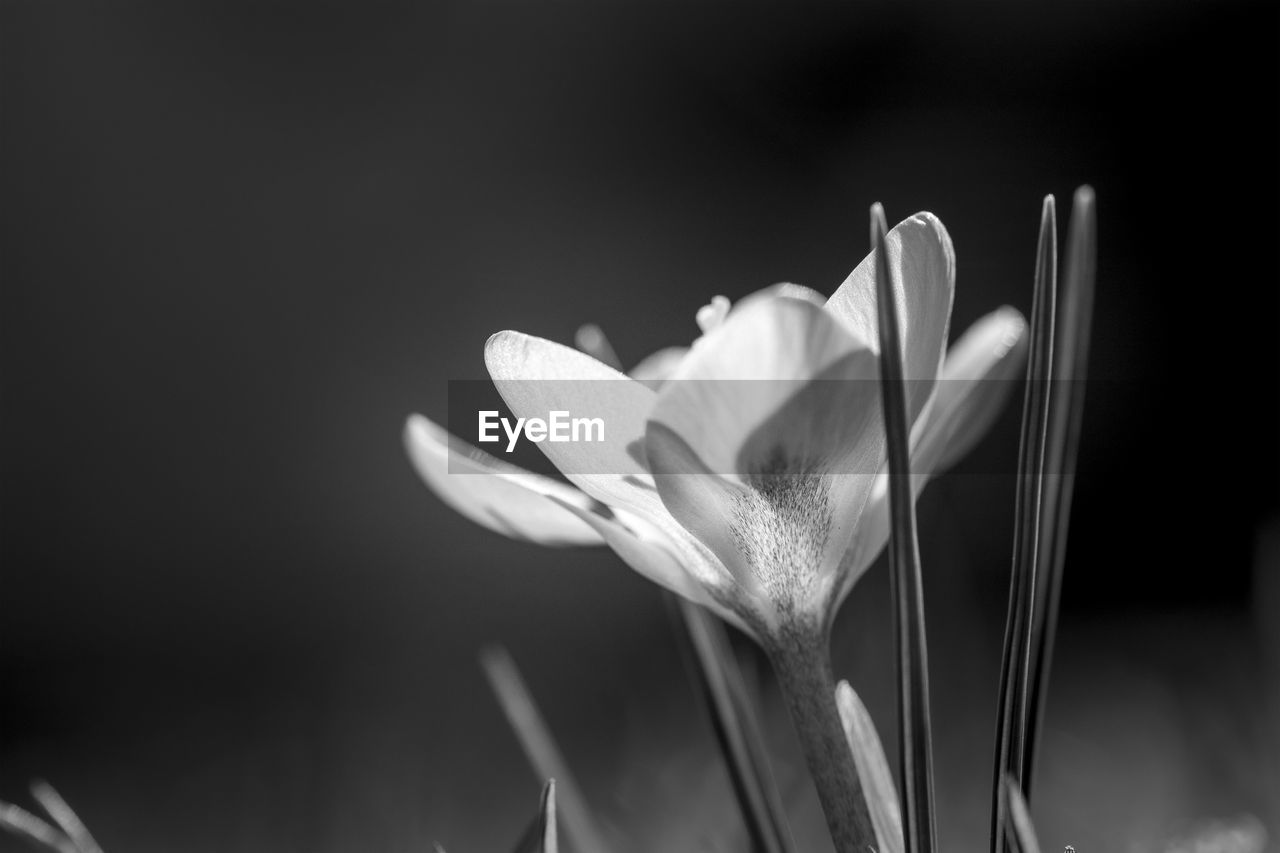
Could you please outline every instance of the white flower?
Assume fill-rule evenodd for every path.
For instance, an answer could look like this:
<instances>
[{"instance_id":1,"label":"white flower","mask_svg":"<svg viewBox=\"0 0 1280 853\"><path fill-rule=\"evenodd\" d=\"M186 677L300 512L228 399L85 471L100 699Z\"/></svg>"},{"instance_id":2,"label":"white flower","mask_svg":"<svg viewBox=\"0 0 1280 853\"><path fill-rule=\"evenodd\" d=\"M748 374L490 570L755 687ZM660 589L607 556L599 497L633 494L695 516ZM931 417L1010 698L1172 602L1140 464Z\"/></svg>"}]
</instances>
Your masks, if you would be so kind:
<instances>
[{"instance_id":1,"label":"white flower","mask_svg":"<svg viewBox=\"0 0 1280 853\"><path fill-rule=\"evenodd\" d=\"M867 256L827 301L810 289L786 284L754 294L732 308L721 296L697 313L704 333L689 350L664 350L637 366L630 379L595 358L560 344L510 331L492 336L486 348L486 365L500 393L516 416L536 417L554 409L602 416L612 432L608 443L544 443L539 446L570 481L566 484L509 465L466 445L424 417L413 415L406 426L406 444L418 471L433 490L462 514L497 532L550 545L609 545L632 569L764 638L797 619L827 626L845 595L886 544L889 526L877 359L879 354L873 256ZM1011 382L1023 365L1025 323L1019 312L1006 306L982 318L945 351L954 287L954 255L950 239L937 218L924 212L899 223L887 237L902 331L916 489L971 448L997 414Z\"/></svg>"}]
</instances>

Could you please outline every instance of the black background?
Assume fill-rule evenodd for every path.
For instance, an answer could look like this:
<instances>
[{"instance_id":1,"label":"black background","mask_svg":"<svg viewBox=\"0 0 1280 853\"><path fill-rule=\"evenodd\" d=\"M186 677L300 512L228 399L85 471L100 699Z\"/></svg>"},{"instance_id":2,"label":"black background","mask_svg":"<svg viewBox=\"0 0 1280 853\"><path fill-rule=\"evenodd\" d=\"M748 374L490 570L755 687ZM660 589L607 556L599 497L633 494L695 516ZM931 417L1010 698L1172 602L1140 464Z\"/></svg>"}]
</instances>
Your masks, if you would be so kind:
<instances>
[{"instance_id":1,"label":"black background","mask_svg":"<svg viewBox=\"0 0 1280 853\"><path fill-rule=\"evenodd\" d=\"M789 6L607 2L316 5L12 2L0 4L2 460L0 490L0 798L24 802L29 777L50 777L110 850L419 851L437 837L454 853L506 849L536 802L537 787L473 663L477 648L495 639L510 645L603 813L651 850L695 849L696 830L734 821L706 728L685 689L657 593L607 553L551 551L502 540L453 515L418 483L401 449L399 430L410 411L444 420L447 379L482 377L485 337L507 327L568 342L581 322L600 322L626 362L696 335L693 314L714 292L736 297L783 279L830 291L865 254L867 205L882 200L892 221L927 208L948 224L959 259L953 333L1003 302L1028 310L1040 197L1057 192L1064 224L1072 188L1086 181L1098 190L1100 267L1091 388L1038 815L1046 849L1146 849L1194 820L1260 814L1279 799L1280 760L1265 704L1276 686L1277 392L1277 14L1272 4L1231 2L883 3ZM935 484L921 505L934 660L941 832L955 849L981 847L1012 508L1011 478L965 474ZM882 565L860 583L836 631L837 666L863 692L887 740L895 736ZM977 453L974 470L1016 453L1016 403ZM816 815L810 792L795 792L797 836ZM794 775L786 726L776 719L781 772Z\"/></svg>"}]
</instances>

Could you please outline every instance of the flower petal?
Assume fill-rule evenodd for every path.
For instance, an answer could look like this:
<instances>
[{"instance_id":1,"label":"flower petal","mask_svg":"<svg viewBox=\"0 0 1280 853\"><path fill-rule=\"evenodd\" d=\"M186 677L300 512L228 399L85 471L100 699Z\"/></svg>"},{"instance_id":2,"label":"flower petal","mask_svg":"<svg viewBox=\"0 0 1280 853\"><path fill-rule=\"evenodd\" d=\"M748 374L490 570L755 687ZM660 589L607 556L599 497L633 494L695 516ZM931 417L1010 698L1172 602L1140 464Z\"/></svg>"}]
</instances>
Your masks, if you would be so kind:
<instances>
[{"instance_id":1,"label":"flower petal","mask_svg":"<svg viewBox=\"0 0 1280 853\"><path fill-rule=\"evenodd\" d=\"M612 510L628 510L675 541L683 542L690 548L699 547L690 534L669 515L644 464L644 433L646 420L657 397L651 389L592 358L570 348L546 340L513 332L504 332L493 336L486 347L486 362L498 390L515 414L522 417L546 417L551 410L566 410L575 415L602 419L606 426L605 442L542 442L538 446L574 485ZM720 575L699 578L708 584L722 586L730 580L721 567Z\"/></svg>"},{"instance_id":2,"label":"flower petal","mask_svg":"<svg viewBox=\"0 0 1280 853\"><path fill-rule=\"evenodd\" d=\"M821 307L825 305L828 297L807 286L788 282L781 282L750 294L739 301L736 307L740 308L758 299L765 298L783 297L810 302L817 306Z\"/></svg>"},{"instance_id":3,"label":"flower petal","mask_svg":"<svg viewBox=\"0 0 1280 853\"><path fill-rule=\"evenodd\" d=\"M629 372L630 377L657 391L665 381L671 377L690 351L689 347L673 347L657 351L641 361ZM711 325L713 329L723 322L728 313L762 299L771 299L779 296L811 302L818 306L825 306L826 297L814 290L802 285L784 282L759 290L745 297L721 316ZM724 305L729 306L728 300L723 297L715 297L724 300ZM712 305L704 306L704 310L715 305L714 299Z\"/></svg>"},{"instance_id":4,"label":"flower petal","mask_svg":"<svg viewBox=\"0 0 1280 853\"><path fill-rule=\"evenodd\" d=\"M657 351L643 359L629 371L629 376L656 391L677 369L689 351L689 347L680 347L672 346Z\"/></svg>"},{"instance_id":5,"label":"flower petal","mask_svg":"<svg viewBox=\"0 0 1280 853\"><path fill-rule=\"evenodd\" d=\"M831 576L853 532L884 453L875 354L834 316L807 300L776 297L743 302L721 326L698 341L674 377L660 391L646 435L646 452L658 491L671 514L715 553L743 587L766 586L768 600L807 599L824 593L819 587Z\"/></svg>"},{"instance_id":6,"label":"flower petal","mask_svg":"<svg viewBox=\"0 0 1280 853\"><path fill-rule=\"evenodd\" d=\"M605 423L604 441L541 442L538 446L558 468L585 492L608 504L637 505L643 509L659 505L646 471L631 449L643 439L645 421L656 397L651 389L581 352L544 339L508 331L491 336L485 350L486 365L502 397L518 417L546 419L551 411L563 410L575 417L601 418Z\"/></svg>"},{"instance_id":7,"label":"flower petal","mask_svg":"<svg viewBox=\"0 0 1280 853\"><path fill-rule=\"evenodd\" d=\"M898 313L902 327L904 379L908 381L908 419L914 423L929 400L934 380L939 374L946 342L955 284L955 263L953 245L943 225L932 213L917 214L901 222L888 233L886 243L897 296ZM846 323L878 353L879 343L875 280L876 259L873 251L857 266L827 302L827 309Z\"/></svg>"},{"instance_id":8,"label":"flower petal","mask_svg":"<svg viewBox=\"0 0 1280 853\"><path fill-rule=\"evenodd\" d=\"M938 473L951 467L973 448L998 416L1024 369L1027 346L1026 321L1016 309L1006 306L981 318L968 328L948 351L937 393L912 464L915 470Z\"/></svg>"},{"instance_id":9,"label":"flower petal","mask_svg":"<svg viewBox=\"0 0 1280 853\"><path fill-rule=\"evenodd\" d=\"M732 522L738 504L749 498L749 488L719 476L709 470L683 438L664 423L650 422L646 443L646 452L654 468L655 482L669 513L690 533L710 549L729 570L737 582L753 597L761 583L740 556Z\"/></svg>"},{"instance_id":10,"label":"flower petal","mask_svg":"<svg viewBox=\"0 0 1280 853\"><path fill-rule=\"evenodd\" d=\"M1024 367L1027 345L1025 320L1016 309L1006 306L977 320L948 351L936 397L912 451L913 491L917 497L931 478L951 467L978 442L1002 409ZM840 601L880 553L888 539L890 518L887 497L887 475L879 476L864 511L861 525L841 567Z\"/></svg>"},{"instance_id":11,"label":"flower petal","mask_svg":"<svg viewBox=\"0 0 1280 853\"><path fill-rule=\"evenodd\" d=\"M740 479L777 468L773 455L782 442L790 459L801 459L825 470L851 453L864 453L871 464L861 470L875 472L879 457L860 438L879 423L867 405L878 399L877 368L873 351L827 312L808 301L777 297L757 297L740 302L723 325L699 339L658 396L650 417L679 434L713 473Z\"/></svg>"},{"instance_id":12,"label":"flower petal","mask_svg":"<svg viewBox=\"0 0 1280 853\"><path fill-rule=\"evenodd\" d=\"M720 602L712 592L723 584L706 581L706 576L723 574L722 568L706 565L715 558L703 550L701 554L691 553L684 543L674 541L662 530L623 510L618 511L613 517L606 517L566 503L564 507L590 525L628 566L644 577L694 602L708 607L744 630L748 630L738 615Z\"/></svg>"},{"instance_id":13,"label":"flower petal","mask_svg":"<svg viewBox=\"0 0 1280 853\"><path fill-rule=\"evenodd\" d=\"M580 514L596 514L599 508L595 501L570 486L500 461L458 439L422 415L412 415L405 424L404 443L416 470L429 487L447 504L468 518L489 529L514 538L550 545L601 545L605 541Z\"/></svg>"},{"instance_id":14,"label":"flower petal","mask_svg":"<svg viewBox=\"0 0 1280 853\"><path fill-rule=\"evenodd\" d=\"M862 783L870 816L882 853L902 853L904 845L900 805L894 780L885 751L871 716L860 698L847 681L842 680L836 687L836 701L845 734L853 755L859 778Z\"/></svg>"},{"instance_id":15,"label":"flower petal","mask_svg":"<svg viewBox=\"0 0 1280 853\"><path fill-rule=\"evenodd\" d=\"M646 525L654 531L650 536L668 543L685 575L703 591L695 597L687 583L682 593L703 604L707 595L723 590L732 580L716 559L669 515L658 494L652 479L644 465L644 424L657 396L651 389L592 358L577 351L546 340L513 332L505 332L492 336L486 349L486 362L498 390L514 413L521 417L545 417L552 410L567 410L576 415L601 418L606 424L605 442L542 442L538 446L571 482L626 521L632 531ZM652 561L643 562L628 550L634 568L653 578L665 577L672 588L678 587L670 570L659 571ZM609 514L574 512L604 538L606 531L618 543L618 531L595 517ZM576 510L591 510L591 506L567 500Z\"/></svg>"}]
</instances>

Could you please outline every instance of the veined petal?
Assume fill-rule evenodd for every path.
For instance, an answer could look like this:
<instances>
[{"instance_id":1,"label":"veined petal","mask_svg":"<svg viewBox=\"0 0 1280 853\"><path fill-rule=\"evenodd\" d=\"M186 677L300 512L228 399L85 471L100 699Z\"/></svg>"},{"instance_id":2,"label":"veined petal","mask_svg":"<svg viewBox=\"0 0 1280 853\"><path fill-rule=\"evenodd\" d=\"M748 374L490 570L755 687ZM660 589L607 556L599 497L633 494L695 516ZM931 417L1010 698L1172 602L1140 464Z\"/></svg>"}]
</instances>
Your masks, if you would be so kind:
<instances>
[{"instance_id":1,"label":"veined petal","mask_svg":"<svg viewBox=\"0 0 1280 853\"><path fill-rule=\"evenodd\" d=\"M941 222L932 213L918 213L895 226L887 235L886 243L902 331L903 351L903 376L907 382L908 418L914 424L929 400L934 380L939 374L946 342L955 286L955 258L951 240ZM876 261L874 251L857 266L827 302L827 309L847 324L878 353L879 342L875 279Z\"/></svg>"},{"instance_id":2,"label":"veined petal","mask_svg":"<svg viewBox=\"0 0 1280 853\"><path fill-rule=\"evenodd\" d=\"M650 388L576 350L543 339L512 332L494 334L486 348L486 364L502 397L518 417L545 417L553 410L569 411L574 416L601 418L606 426L605 442L542 442L538 446L567 478L584 492L613 509L626 509L675 538L688 535L668 513L644 464L644 426L657 396Z\"/></svg>"},{"instance_id":3,"label":"veined petal","mask_svg":"<svg viewBox=\"0 0 1280 853\"><path fill-rule=\"evenodd\" d=\"M706 468L695 452L681 436L663 423L651 422L646 441L646 452L654 469L655 481L667 510L685 530L710 549L729 570L737 583L747 591L749 597L754 597L761 583L743 562L731 522L738 504L750 499L749 487L719 476Z\"/></svg>"},{"instance_id":4,"label":"veined petal","mask_svg":"<svg viewBox=\"0 0 1280 853\"><path fill-rule=\"evenodd\" d=\"M600 505L575 488L506 463L468 445L425 417L413 414L407 421L404 432L405 447L418 473L430 488L447 504L466 517L489 529L514 538L550 545L602 545L605 541L580 514L597 514Z\"/></svg>"},{"instance_id":5,"label":"veined petal","mask_svg":"<svg viewBox=\"0 0 1280 853\"><path fill-rule=\"evenodd\" d=\"M508 331L492 335L485 349L486 364L497 389L513 412L520 418L546 418L554 410L569 411L572 415L603 419L606 426L605 441L543 442L538 446L563 473L585 491L606 503L631 503L652 490L646 470L628 448L643 438L645 421L656 397L651 389L580 351L540 338Z\"/></svg>"},{"instance_id":6,"label":"veined petal","mask_svg":"<svg viewBox=\"0 0 1280 853\"><path fill-rule=\"evenodd\" d=\"M1002 409L1024 367L1027 345L1025 320L1016 309L1006 306L977 320L948 351L938 391L912 451L912 489L916 497L931 478L951 467L980 440ZM887 495L887 475L880 474L867 503L859 529L841 567L841 583L837 605L879 554L888 540L890 522Z\"/></svg>"},{"instance_id":7,"label":"veined petal","mask_svg":"<svg viewBox=\"0 0 1280 853\"><path fill-rule=\"evenodd\" d=\"M832 315L807 300L777 297L743 302L720 327L701 338L658 396L646 437L646 452L663 504L680 523L713 550L741 585L766 587L768 601L819 599L848 543L884 453L875 354Z\"/></svg>"}]
</instances>

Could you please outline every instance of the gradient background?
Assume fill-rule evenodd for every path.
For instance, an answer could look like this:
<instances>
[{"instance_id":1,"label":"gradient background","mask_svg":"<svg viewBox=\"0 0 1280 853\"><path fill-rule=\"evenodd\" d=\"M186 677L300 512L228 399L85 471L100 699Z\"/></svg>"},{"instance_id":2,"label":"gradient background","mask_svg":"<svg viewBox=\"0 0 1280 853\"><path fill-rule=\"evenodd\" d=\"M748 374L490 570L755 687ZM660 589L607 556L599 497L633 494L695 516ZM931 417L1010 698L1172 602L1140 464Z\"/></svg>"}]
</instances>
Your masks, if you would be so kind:
<instances>
[{"instance_id":1,"label":"gradient background","mask_svg":"<svg viewBox=\"0 0 1280 853\"><path fill-rule=\"evenodd\" d=\"M947 222L959 256L953 333L1003 302L1028 310L1040 197L1088 181L1098 190L1100 270L1091 390L1059 645L1035 811L1046 850L1152 850L1202 820L1260 818L1280 838L1278 423L1277 14L1273 4L1230 2L889 3L789 6L607 2L316 5L27 2L0 2L0 273L0 798L24 803L30 777L52 779L111 853L158 851L421 851L437 838L453 853L507 849L535 807L538 787L475 666L476 649L494 640L510 646L600 811L646 850L685 850L736 818L708 729L685 683L658 594L605 551L558 552L505 541L453 515L416 481L399 443L408 412L444 418L447 379L483 377L482 342L503 327L568 341L581 322L602 323L626 362L695 335L694 312L713 292L737 297L781 279L831 290L866 252L866 207L882 200L893 221L927 208ZM983 848L1013 502L1011 478L970 473L936 483L921 502L934 686L941 832L948 849ZM888 742L895 736L884 565L864 578L836 628L836 667L861 690ZM1016 454L1017 404L971 463L973 472ZM789 781L797 837L821 835L812 791ZM779 775L797 779L795 744L773 703Z\"/></svg>"}]
</instances>

